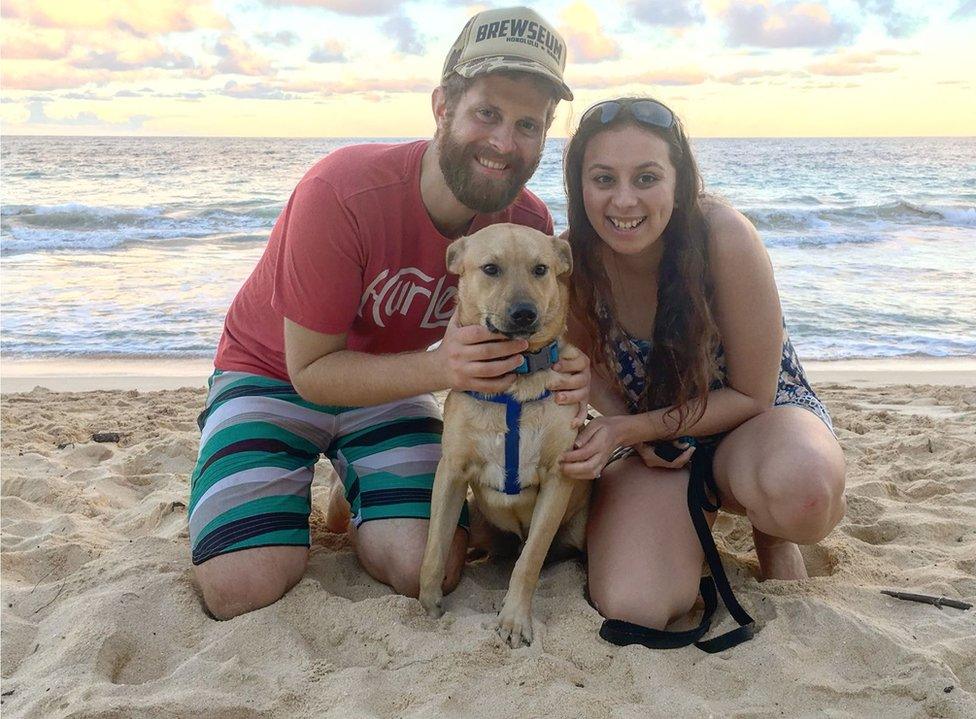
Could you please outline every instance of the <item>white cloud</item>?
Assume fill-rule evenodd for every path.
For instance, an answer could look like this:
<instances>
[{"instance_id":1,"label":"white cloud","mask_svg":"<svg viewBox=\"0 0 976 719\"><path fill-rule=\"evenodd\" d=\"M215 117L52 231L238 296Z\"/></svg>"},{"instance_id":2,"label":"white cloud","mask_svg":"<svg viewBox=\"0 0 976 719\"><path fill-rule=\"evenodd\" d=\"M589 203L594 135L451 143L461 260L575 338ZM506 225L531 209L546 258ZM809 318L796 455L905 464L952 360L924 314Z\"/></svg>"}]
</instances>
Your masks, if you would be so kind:
<instances>
[{"instance_id":1,"label":"white cloud","mask_svg":"<svg viewBox=\"0 0 976 719\"><path fill-rule=\"evenodd\" d=\"M600 24L598 14L586 3L580 0L566 7L561 15L562 23L560 29L569 47L568 58L572 63L592 63L619 58L621 53L620 45L605 33Z\"/></svg>"},{"instance_id":2,"label":"white cloud","mask_svg":"<svg viewBox=\"0 0 976 719\"><path fill-rule=\"evenodd\" d=\"M835 19L824 5L813 2L787 2L773 3L762 0L748 0L732 3L718 12L728 31L728 42L730 46L746 45L775 48L798 47L823 47L846 43L852 39L857 29L851 24Z\"/></svg>"}]
</instances>

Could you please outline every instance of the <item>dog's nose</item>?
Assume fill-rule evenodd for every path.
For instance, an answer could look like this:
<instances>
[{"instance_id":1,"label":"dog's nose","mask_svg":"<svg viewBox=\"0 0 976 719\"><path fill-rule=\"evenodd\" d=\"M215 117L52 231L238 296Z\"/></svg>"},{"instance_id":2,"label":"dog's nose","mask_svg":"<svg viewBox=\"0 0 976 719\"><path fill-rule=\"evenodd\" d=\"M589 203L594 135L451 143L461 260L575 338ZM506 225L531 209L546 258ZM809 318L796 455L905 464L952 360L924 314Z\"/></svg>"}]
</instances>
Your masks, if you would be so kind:
<instances>
[{"instance_id":1,"label":"dog's nose","mask_svg":"<svg viewBox=\"0 0 976 719\"><path fill-rule=\"evenodd\" d=\"M525 302L520 302L511 307L509 315L511 321L514 326L518 328L525 328L531 326L537 320L537 313L535 308L532 304Z\"/></svg>"}]
</instances>

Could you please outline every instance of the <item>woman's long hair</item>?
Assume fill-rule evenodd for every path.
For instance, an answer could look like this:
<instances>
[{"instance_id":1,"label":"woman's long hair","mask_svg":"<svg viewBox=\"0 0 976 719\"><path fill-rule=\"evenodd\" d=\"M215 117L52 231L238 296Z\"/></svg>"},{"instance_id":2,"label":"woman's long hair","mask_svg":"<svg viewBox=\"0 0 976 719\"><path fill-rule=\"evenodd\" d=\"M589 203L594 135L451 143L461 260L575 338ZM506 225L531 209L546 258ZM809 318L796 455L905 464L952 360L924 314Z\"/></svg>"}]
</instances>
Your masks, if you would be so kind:
<instances>
[{"instance_id":1,"label":"woman's long hair","mask_svg":"<svg viewBox=\"0 0 976 719\"><path fill-rule=\"evenodd\" d=\"M611 121L603 125L600 111L595 113L579 126L567 145L564 164L564 176L568 202L569 235L574 261L570 306L592 351L595 369L621 386L607 355L613 327L599 320L597 309L602 305L613 317L617 316L601 251L604 244L587 217L583 199L583 156L591 138L609 129L631 125L660 137L668 144L670 160L676 171L673 213L659 240L665 243L659 270L657 300L651 351L647 360L645 389L638 408L642 411L674 406L664 417L673 434L698 420L705 411L710 382L714 375L714 356L719 337L710 306L711 288L708 276L707 226L702 208L703 184L687 139L677 115L671 128L667 130L638 122L628 109L630 103L648 98L629 97L616 100L623 106Z\"/></svg>"}]
</instances>

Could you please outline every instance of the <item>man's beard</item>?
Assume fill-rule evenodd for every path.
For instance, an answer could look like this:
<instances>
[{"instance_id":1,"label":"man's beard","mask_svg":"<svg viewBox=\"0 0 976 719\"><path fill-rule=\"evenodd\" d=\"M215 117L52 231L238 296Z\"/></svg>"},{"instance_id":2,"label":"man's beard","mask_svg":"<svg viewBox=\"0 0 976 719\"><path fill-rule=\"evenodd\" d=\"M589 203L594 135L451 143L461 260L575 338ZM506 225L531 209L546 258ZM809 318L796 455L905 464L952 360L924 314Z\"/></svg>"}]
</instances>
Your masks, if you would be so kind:
<instances>
[{"instance_id":1,"label":"man's beard","mask_svg":"<svg viewBox=\"0 0 976 719\"><path fill-rule=\"evenodd\" d=\"M479 150L472 144L462 145L453 139L452 126L449 121L438 139L439 166L447 184L458 201L467 207L481 213L493 213L505 209L514 201L539 164L541 151L530 167L515 154L503 156L488 150ZM472 163L477 163L476 154L486 159L507 164L510 175L507 179L493 179L478 175Z\"/></svg>"}]
</instances>

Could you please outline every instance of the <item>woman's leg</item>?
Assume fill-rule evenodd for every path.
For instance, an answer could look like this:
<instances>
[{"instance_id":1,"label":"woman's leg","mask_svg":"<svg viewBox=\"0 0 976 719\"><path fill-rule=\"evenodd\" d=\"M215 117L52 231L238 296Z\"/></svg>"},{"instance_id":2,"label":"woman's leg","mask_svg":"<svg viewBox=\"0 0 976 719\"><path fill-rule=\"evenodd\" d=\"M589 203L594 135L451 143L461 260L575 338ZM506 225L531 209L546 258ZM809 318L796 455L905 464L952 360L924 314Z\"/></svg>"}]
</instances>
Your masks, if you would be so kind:
<instances>
[{"instance_id":1,"label":"woman's leg","mask_svg":"<svg viewBox=\"0 0 976 719\"><path fill-rule=\"evenodd\" d=\"M747 421L728 434L719 445L714 460L715 479L722 496L723 508L747 516L753 526L760 567L765 578L796 579L807 576L796 544L812 544L824 538L842 518L846 507L844 495L845 463L842 451L836 439L822 421L809 411L795 406L774 407Z\"/></svg>"},{"instance_id":2,"label":"woman's leg","mask_svg":"<svg viewBox=\"0 0 976 719\"><path fill-rule=\"evenodd\" d=\"M590 598L603 616L659 629L690 611L698 595L703 554L689 515L686 502L688 475L684 470L649 469L635 457L618 462L604 471L602 478L596 481L587 530L588 583Z\"/></svg>"}]
</instances>

